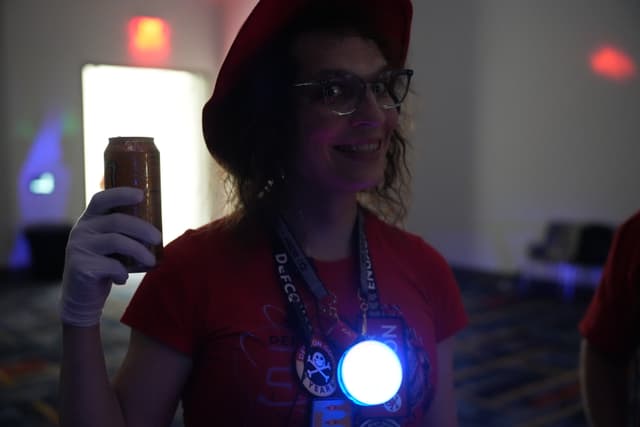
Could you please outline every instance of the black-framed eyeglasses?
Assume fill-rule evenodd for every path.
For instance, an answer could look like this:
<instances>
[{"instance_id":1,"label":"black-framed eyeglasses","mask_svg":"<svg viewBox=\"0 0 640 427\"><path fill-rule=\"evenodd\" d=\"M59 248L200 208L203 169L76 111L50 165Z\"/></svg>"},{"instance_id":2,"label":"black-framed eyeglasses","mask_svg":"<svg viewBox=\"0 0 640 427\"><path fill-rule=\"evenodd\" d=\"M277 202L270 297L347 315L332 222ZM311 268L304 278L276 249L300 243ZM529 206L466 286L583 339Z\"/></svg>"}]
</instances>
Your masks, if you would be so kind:
<instances>
[{"instance_id":1,"label":"black-framed eyeglasses","mask_svg":"<svg viewBox=\"0 0 640 427\"><path fill-rule=\"evenodd\" d=\"M366 95L366 88L370 88L376 99L379 106L384 109L398 108L407 96L413 71L409 69L400 69L398 70L387 70L378 75L373 81L366 81L354 74L347 72L343 72L327 78L313 81L293 83L294 87L318 88L318 92L311 94L311 98L322 102L334 113L340 116L349 115L356 111Z\"/></svg>"}]
</instances>

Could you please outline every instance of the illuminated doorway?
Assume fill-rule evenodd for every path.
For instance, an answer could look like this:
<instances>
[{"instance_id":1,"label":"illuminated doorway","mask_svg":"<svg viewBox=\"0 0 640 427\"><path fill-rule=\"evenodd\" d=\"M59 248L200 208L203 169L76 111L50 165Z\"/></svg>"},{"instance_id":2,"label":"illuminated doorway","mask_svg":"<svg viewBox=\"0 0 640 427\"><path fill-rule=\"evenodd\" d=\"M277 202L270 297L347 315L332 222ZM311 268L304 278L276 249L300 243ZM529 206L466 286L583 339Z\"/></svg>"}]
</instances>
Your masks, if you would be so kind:
<instances>
[{"instance_id":1,"label":"illuminated doorway","mask_svg":"<svg viewBox=\"0 0 640 427\"><path fill-rule=\"evenodd\" d=\"M103 153L108 143L108 138L115 136L153 136L161 158L161 174L163 229L163 238L165 245L188 229L207 223L213 216L213 197L212 162L202 138L201 109L209 94L209 82L202 75L176 70L103 65L85 65L82 70L85 185L86 204L92 195L100 190L103 176Z\"/></svg>"}]
</instances>

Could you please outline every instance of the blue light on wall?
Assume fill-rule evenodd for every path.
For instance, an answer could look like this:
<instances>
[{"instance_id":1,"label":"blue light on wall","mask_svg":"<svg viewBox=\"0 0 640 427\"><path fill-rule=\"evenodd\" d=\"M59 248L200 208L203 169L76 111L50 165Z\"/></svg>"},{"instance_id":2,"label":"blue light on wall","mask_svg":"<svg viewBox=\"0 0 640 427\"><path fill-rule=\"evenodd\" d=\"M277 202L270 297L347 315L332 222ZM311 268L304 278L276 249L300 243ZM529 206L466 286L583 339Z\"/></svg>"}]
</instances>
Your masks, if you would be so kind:
<instances>
[{"instance_id":1,"label":"blue light on wall","mask_svg":"<svg viewBox=\"0 0 640 427\"><path fill-rule=\"evenodd\" d=\"M70 171L63 163L63 152L62 143L66 118L61 114L50 114L45 119L34 137L33 142L21 169L17 181L17 193L19 212L17 227L21 231L27 226L35 224L59 224L68 222L66 214L70 188ZM30 264L30 253L24 237L21 232L17 237L8 261L9 268L24 268Z\"/></svg>"},{"instance_id":2,"label":"blue light on wall","mask_svg":"<svg viewBox=\"0 0 640 427\"><path fill-rule=\"evenodd\" d=\"M29 190L32 194L39 195L48 195L52 194L55 190L55 175L50 172L45 172L40 175L32 179L29 183Z\"/></svg>"}]
</instances>

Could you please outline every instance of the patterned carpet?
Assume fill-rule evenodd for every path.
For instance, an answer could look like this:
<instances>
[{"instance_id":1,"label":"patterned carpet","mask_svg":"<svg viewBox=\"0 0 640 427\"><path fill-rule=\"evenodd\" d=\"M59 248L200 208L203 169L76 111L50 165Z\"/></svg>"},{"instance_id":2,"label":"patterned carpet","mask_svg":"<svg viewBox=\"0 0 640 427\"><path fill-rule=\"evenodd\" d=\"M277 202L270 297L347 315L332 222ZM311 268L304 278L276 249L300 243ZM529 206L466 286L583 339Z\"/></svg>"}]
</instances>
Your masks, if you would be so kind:
<instances>
[{"instance_id":1,"label":"patterned carpet","mask_svg":"<svg viewBox=\"0 0 640 427\"><path fill-rule=\"evenodd\" d=\"M462 332L458 341L455 363L455 378L461 426L501 427L505 426L522 427L552 426L557 427L577 427L586 425L580 400L577 373L577 365L580 336L577 330L577 324L585 311L592 294L591 289L577 289L572 301L566 301L562 290L550 283L527 284L526 288L516 279L503 279L471 273L457 272L465 304L470 317L470 326Z\"/></svg>"},{"instance_id":2,"label":"patterned carpet","mask_svg":"<svg viewBox=\"0 0 640 427\"><path fill-rule=\"evenodd\" d=\"M57 407L57 392L61 350L61 331L56 313L59 294L59 287L57 283L38 282L34 283L20 281L21 283L0 283L0 311L3 315L0 319L0 427L50 427L59 425ZM129 297L129 291L124 288L120 288L112 293L104 312L104 320L102 325L103 339L106 350L106 359L109 372L114 373L123 358L128 341L129 330L121 325L118 319Z\"/></svg>"},{"instance_id":3,"label":"patterned carpet","mask_svg":"<svg viewBox=\"0 0 640 427\"><path fill-rule=\"evenodd\" d=\"M576 366L579 341L576 325L586 307L590 295L578 292L572 302L564 302L554 288L542 285L530 286L526 293L518 292L518 282L465 272L456 272L471 321L470 326L461 333L455 362L460 426L574 427L586 425L579 399ZM22 281L0 283L0 415L0 427L50 427L59 425L56 407L58 374L60 355L60 330L55 313L59 289L57 283L34 283ZM109 299L102 328L109 370L113 373L122 359L128 338L128 330L117 321L129 297L130 288L117 287Z\"/></svg>"}]
</instances>

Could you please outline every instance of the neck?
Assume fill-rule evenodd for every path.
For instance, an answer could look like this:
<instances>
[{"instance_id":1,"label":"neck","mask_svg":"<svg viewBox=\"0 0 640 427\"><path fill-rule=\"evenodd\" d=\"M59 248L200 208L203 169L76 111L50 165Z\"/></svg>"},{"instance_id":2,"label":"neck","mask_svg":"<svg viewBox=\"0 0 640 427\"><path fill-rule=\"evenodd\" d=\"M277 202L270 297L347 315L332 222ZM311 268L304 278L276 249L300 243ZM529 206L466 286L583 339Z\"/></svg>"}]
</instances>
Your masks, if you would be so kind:
<instances>
[{"instance_id":1,"label":"neck","mask_svg":"<svg viewBox=\"0 0 640 427\"><path fill-rule=\"evenodd\" d=\"M283 214L299 244L307 256L318 260L329 261L342 259L351 255L352 247L352 236L357 214L357 201L355 195L351 194L340 197L333 196L329 198L324 198L310 192L301 197L297 196L289 200L295 200L288 205Z\"/></svg>"}]
</instances>

